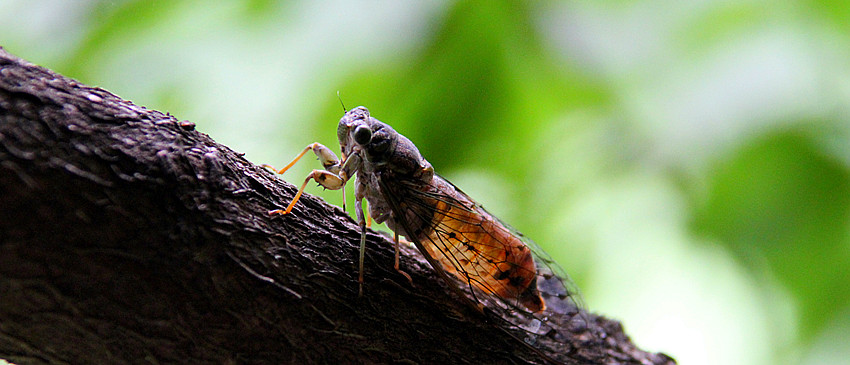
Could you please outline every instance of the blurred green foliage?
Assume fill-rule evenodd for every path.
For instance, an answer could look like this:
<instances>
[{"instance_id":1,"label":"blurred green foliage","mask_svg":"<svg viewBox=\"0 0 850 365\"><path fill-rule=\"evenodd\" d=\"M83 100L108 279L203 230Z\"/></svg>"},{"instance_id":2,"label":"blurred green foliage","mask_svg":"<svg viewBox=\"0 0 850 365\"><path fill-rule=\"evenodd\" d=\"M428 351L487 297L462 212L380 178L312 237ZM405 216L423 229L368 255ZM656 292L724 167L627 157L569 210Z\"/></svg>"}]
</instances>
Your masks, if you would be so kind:
<instances>
[{"instance_id":1,"label":"blurred green foliage","mask_svg":"<svg viewBox=\"0 0 850 365\"><path fill-rule=\"evenodd\" d=\"M686 364L830 364L850 358L844 339L850 337L850 245L850 86L847 57L849 5L837 2L733 2L621 1L589 3L491 1L395 2L291 2L232 0L212 3L201 1L10 1L0 4L0 42L10 52L149 107L197 122L200 130L246 154L253 162L281 165L314 140L335 148L335 125L341 115L336 90L348 108L361 104L414 142L438 171L550 252L581 287L590 308L622 320L639 345L668 353ZM316 164L306 159L283 178L296 184ZM339 205L339 193L311 190Z\"/></svg>"},{"instance_id":2,"label":"blurred green foliage","mask_svg":"<svg viewBox=\"0 0 850 365\"><path fill-rule=\"evenodd\" d=\"M710 175L708 200L695 208L694 223L697 232L713 236L726 246L746 265L761 261L791 293L796 300L800 317L800 336L803 341L809 341L846 307L850 291L847 274L850 261L847 230L850 213L850 172L842 162L819 148L816 136L805 135L799 131L782 131L775 134L764 135L724 158ZM750 267L757 272L761 267Z\"/></svg>"}]
</instances>

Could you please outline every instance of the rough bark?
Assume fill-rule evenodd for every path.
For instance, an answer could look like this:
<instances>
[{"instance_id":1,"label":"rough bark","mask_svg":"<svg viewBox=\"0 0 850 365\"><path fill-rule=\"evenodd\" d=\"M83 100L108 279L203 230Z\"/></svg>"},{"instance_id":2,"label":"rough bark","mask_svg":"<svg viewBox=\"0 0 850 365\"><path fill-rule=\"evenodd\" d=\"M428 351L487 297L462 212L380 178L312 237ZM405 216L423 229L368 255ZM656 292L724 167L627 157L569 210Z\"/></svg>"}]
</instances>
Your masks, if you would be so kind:
<instances>
[{"instance_id":1,"label":"rough bark","mask_svg":"<svg viewBox=\"0 0 850 365\"><path fill-rule=\"evenodd\" d=\"M415 287L392 269L392 244L379 234L369 232L365 296L358 297L355 263L359 236L357 225L341 210L306 195L292 215L270 218L265 212L290 201L296 189L195 129L192 123L134 105L102 89L89 87L10 55L0 48L0 358L16 363L338 363L542 363L547 361L457 299L414 252L402 257L402 265L412 276ZM607 363L665 364L674 362L663 354L646 353L633 346L617 322L590 315L608 338L571 354L547 354L565 363Z\"/></svg>"}]
</instances>

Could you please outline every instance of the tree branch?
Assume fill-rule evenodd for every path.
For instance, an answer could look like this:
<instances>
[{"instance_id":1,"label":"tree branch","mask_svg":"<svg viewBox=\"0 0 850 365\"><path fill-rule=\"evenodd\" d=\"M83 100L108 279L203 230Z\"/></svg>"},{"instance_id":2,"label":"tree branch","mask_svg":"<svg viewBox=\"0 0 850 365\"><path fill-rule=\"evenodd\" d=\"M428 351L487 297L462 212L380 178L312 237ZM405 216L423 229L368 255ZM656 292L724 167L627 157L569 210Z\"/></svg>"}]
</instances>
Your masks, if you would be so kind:
<instances>
[{"instance_id":1,"label":"tree branch","mask_svg":"<svg viewBox=\"0 0 850 365\"><path fill-rule=\"evenodd\" d=\"M89 87L12 56L0 48L0 358L17 363L338 363L545 363L545 359L458 300L414 252L404 256L402 264L413 278L414 286L392 269L392 244L375 232L368 233L366 295L358 298L355 262L359 238L358 226L342 211L306 195L292 214L271 219L265 212L290 201L296 189L195 129L192 123L134 105L102 89ZM640 351L631 344L617 322L589 315L608 338L568 354L546 354L565 363L670 364L668 356Z\"/></svg>"}]
</instances>

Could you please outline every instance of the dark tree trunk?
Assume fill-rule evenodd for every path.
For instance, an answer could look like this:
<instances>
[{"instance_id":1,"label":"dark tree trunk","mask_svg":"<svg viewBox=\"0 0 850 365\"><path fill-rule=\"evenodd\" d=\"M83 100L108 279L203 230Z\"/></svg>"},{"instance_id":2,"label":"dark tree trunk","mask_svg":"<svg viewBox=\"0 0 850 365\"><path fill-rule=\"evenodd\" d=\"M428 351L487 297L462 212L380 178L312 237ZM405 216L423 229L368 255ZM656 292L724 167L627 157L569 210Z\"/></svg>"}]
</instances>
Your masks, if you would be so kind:
<instances>
[{"instance_id":1,"label":"dark tree trunk","mask_svg":"<svg viewBox=\"0 0 850 365\"><path fill-rule=\"evenodd\" d=\"M290 201L296 189L195 129L193 124L132 104L100 88L91 88L10 55L0 48L0 358L16 363L308 363L542 363L546 360L454 297L430 268L414 255L404 255L402 265L412 275L415 287L392 269L392 246L382 235L368 233L366 295L357 297L356 262L359 235L357 225L342 211L306 195L292 215L270 218L265 212ZM590 315L593 323L607 333L606 339L569 354L547 354L566 363L672 364L672 360L661 354L646 353L633 346L617 322Z\"/></svg>"}]
</instances>

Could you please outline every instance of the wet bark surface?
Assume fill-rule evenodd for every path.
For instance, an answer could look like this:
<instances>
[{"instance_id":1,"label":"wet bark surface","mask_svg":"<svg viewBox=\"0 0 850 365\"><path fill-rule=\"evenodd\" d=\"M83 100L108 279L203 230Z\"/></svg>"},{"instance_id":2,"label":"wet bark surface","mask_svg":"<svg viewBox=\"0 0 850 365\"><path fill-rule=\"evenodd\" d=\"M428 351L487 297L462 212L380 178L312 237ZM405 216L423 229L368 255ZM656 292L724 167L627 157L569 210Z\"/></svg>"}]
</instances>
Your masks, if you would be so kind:
<instances>
[{"instance_id":1,"label":"wet bark surface","mask_svg":"<svg viewBox=\"0 0 850 365\"><path fill-rule=\"evenodd\" d=\"M0 49L0 358L19 364L38 363L317 363L468 363L472 364L547 363L543 357L458 300L416 253L408 251L400 264L413 277L414 287L392 268L392 243L373 231L368 233L365 296L358 297L356 261L360 235L356 224L342 210L305 195L291 215L270 217L265 212L288 204L297 189L195 129L193 123L132 104L100 88L92 88L22 60ZM642 352L629 341L618 322L589 315L608 337L572 354L545 354L564 363L673 363L666 355Z\"/></svg>"}]
</instances>

